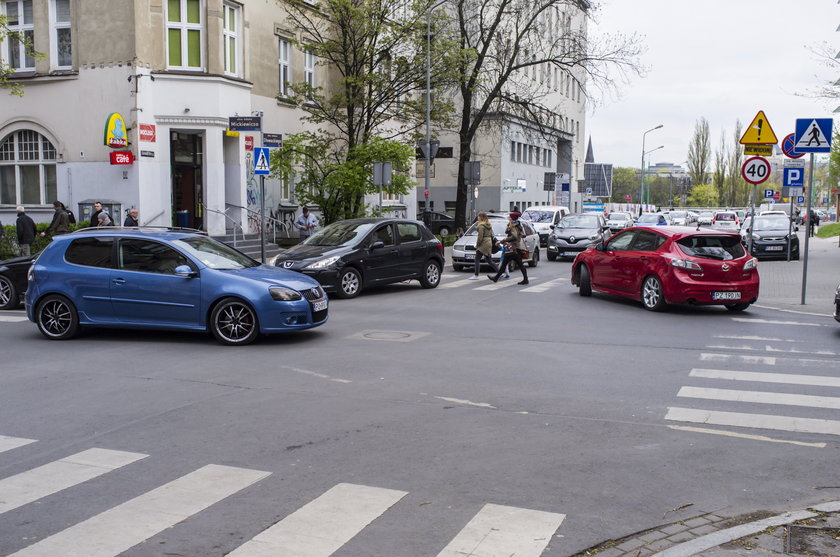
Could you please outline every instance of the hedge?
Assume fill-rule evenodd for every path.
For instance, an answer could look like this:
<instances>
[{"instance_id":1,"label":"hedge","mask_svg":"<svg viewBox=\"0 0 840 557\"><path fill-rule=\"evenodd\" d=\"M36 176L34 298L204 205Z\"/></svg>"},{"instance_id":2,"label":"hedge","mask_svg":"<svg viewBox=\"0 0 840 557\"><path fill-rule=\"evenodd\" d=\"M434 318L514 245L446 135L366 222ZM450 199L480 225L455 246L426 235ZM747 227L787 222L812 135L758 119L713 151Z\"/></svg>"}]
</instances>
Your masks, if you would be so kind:
<instances>
[{"instance_id":1,"label":"hedge","mask_svg":"<svg viewBox=\"0 0 840 557\"><path fill-rule=\"evenodd\" d=\"M3 225L4 234L0 238L0 261L19 256L19 248L17 242L17 235L15 225ZM31 246L31 253L34 254L43 250L50 241L51 236L41 237L40 232L44 231L49 227L49 223L36 223L36 229L38 233L34 242ZM88 227L90 222L84 221L79 223L70 225L70 231Z\"/></svg>"}]
</instances>

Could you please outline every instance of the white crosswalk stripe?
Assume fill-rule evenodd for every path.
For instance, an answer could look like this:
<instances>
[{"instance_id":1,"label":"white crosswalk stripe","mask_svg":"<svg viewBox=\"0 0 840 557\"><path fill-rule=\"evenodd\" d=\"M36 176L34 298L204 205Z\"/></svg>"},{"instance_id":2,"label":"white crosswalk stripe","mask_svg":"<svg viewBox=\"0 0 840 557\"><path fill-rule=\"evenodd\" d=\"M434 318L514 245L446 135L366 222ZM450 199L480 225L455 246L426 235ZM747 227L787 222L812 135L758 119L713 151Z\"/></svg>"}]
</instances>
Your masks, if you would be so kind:
<instances>
[{"instance_id":1,"label":"white crosswalk stripe","mask_svg":"<svg viewBox=\"0 0 840 557\"><path fill-rule=\"evenodd\" d=\"M567 278L558 278L552 280L522 289L522 292L531 293L539 293L544 292L567 281Z\"/></svg>"},{"instance_id":2,"label":"white crosswalk stripe","mask_svg":"<svg viewBox=\"0 0 840 557\"><path fill-rule=\"evenodd\" d=\"M147 457L149 455L97 448L93 448L11 477L0 480L0 515L11 510L62 490L90 480L113 470Z\"/></svg>"},{"instance_id":3,"label":"white crosswalk stripe","mask_svg":"<svg viewBox=\"0 0 840 557\"><path fill-rule=\"evenodd\" d=\"M158 488L44 539L13 554L14 557L54 557L58 556L101 557L113 557L214 504L270 475L266 472L216 465L208 465Z\"/></svg>"},{"instance_id":4,"label":"white crosswalk stripe","mask_svg":"<svg viewBox=\"0 0 840 557\"><path fill-rule=\"evenodd\" d=\"M757 403L820 408L840 409L840 397L831 397L757 391L749 391L726 389L695 387L683 386L677 394L678 397L695 398L715 400Z\"/></svg>"},{"instance_id":5,"label":"white crosswalk stripe","mask_svg":"<svg viewBox=\"0 0 840 557\"><path fill-rule=\"evenodd\" d=\"M28 320L26 316L4 315L0 315L0 322L13 323L23 322Z\"/></svg>"},{"instance_id":6,"label":"white crosswalk stripe","mask_svg":"<svg viewBox=\"0 0 840 557\"><path fill-rule=\"evenodd\" d=\"M36 440L23 438L19 438L0 435L0 453L14 449L32 443L36 442Z\"/></svg>"},{"instance_id":7,"label":"white crosswalk stripe","mask_svg":"<svg viewBox=\"0 0 840 557\"><path fill-rule=\"evenodd\" d=\"M690 376L714 379L777 383L783 383L815 386L840 387L840 378L827 376L756 372L738 371L696 368L691 370Z\"/></svg>"},{"instance_id":8,"label":"white crosswalk stripe","mask_svg":"<svg viewBox=\"0 0 840 557\"><path fill-rule=\"evenodd\" d=\"M565 518L564 514L553 513L492 504L487 504L481 510L449 544L439 553L437 557L489 557L500 556L539 557L542 553Z\"/></svg>"},{"instance_id":9,"label":"white crosswalk stripe","mask_svg":"<svg viewBox=\"0 0 840 557\"><path fill-rule=\"evenodd\" d=\"M230 553L227 557L271 557L281 555L300 557L328 557L340 548L374 520L405 496L407 492L367 486L342 483L336 486Z\"/></svg>"},{"instance_id":10,"label":"white crosswalk stripe","mask_svg":"<svg viewBox=\"0 0 840 557\"><path fill-rule=\"evenodd\" d=\"M817 419L788 416L730 412L674 407L669 407L665 420L707 424L765 429L771 429L795 432L840 435L840 421L834 420Z\"/></svg>"},{"instance_id":11,"label":"white crosswalk stripe","mask_svg":"<svg viewBox=\"0 0 840 557\"><path fill-rule=\"evenodd\" d=\"M472 290L483 291L494 291L514 285L521 286L517 284L521 278L521 274L517 271L512 274L510 279L501 279L496 283L490 283L484 273L480 274L478 280L468 278L473 275L461 273L444 275L438 289L468 288ZM518 290L518 291L528 293L539 293L547 291L569 281L568 277L559 277L543 281L538 277L529 274L529 286Z\"/></svg>"},{"instance_id":12,"label":"white crosswalk stripe","mask_svg":"<svg viewBox=\"0 0 840 557\"><path fill-rule=\"evenodd\" d=\"M736 322L741 322L753 324L770 324L774 325L797 326L819 327L823 326L821 324L797 321L770 320L766 319L751 318L733 317L732 320Z\"/></svg>"}]
</instances>

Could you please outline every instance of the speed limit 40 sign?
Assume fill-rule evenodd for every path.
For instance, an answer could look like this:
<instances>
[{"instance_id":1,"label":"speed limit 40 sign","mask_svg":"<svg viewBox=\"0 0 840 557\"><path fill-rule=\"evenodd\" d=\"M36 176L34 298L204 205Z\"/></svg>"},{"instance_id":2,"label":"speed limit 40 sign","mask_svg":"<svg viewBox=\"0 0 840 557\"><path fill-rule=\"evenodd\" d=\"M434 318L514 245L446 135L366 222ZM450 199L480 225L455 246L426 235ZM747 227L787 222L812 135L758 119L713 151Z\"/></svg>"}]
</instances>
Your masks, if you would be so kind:
<instances>
[{"instance_id":1,"label":"speed limit 40 sign","mask_svg":"<svg viewBox=\"0 0 840 557\"><path fill-rule=\"evenodd\" d=\"M743 164L741 173L743 178L748 182L754 184L758 184L766 181L769 177L771 168L769 162L764 158L756 156L748 159Z\"/></svg>"}]
</instances>

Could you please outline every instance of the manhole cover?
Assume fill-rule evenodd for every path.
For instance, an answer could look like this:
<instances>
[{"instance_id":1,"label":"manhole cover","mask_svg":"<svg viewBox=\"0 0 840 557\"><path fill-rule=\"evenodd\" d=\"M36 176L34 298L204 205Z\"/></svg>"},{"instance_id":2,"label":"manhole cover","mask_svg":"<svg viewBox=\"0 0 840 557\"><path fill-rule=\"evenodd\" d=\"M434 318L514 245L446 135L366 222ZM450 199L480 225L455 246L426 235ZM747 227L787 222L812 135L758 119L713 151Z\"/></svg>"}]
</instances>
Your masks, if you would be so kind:
<instances>
[{"instance_id":1,"label":"manhole cover","mask_svg":"<svg viewBox=\"0 0 840 557\"><path fill-rule=\"evenodd\" d=\"M374 340L398 340L407 339L413 336L409 333L401 332L370 332L363 335L366 338Z\"/></svg>"}]
</instances>

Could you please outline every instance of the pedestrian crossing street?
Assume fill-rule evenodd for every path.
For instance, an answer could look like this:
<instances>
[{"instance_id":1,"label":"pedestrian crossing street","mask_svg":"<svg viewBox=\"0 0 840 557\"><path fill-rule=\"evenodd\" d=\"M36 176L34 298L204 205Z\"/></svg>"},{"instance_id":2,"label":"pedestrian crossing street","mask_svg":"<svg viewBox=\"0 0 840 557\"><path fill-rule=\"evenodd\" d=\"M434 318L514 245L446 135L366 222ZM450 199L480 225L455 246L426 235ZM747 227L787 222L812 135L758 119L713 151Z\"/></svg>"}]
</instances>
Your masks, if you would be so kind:
<instances>
[{"instance_id":1,"label":"pedestrian crossing street","mask_svg":"<svg viewBox=\"0 0 840 557\"><path fill-rule=\"evenodd\" d=\"M271 481L271 472L210 464L57 532L47 532L33 543L10 553L3 553L3 546L19 538L7 530L0 538L0 553L13 557L54 557L59 556L114 557L172 527L189 528L189 517L223 505L225 499L257 483ZM299 557L325 557L333 554L408 495L406 491L341 482L227 553L229 557L273 557L284 555ZM564 514L487 503L481 507L467 524L436 554L440 557L509 555L539 557L546 548L565 518ZM151 457L146 454L98 448L91 448L0 480L0 516L29 504L39 504L39 514L49 515L50 496L86 482L93 482L112 471L131 466ZM0 459L8 459L19 449L38 441L0 435ZM229 538L227 526L213 543L224 544ZM79 501L79 513L84 514L85 505Z\"/></svg>"},{"instance_id":2,"label":"pedestrian crossing street","mask_svg":"<svg viewBox=\"0 0 840 557\"><path fill-rule=\"evenodd\" d=\"M677 391L678 405L668 407L665 417L667 421L737 428L746 428L822 436L840 436L840 363L837 352L814 344L819 342L819 336L810 341L788 338L778 332L796 328L802 330L823 326L810 321L774 320L740 317L732 317L733 322L749 325L750 334L716 335L699 356L697 366L689 370L686 383ZM827 443L813 443L809 446L825 447ZM764 330L770 331L765 336L760 332Z\"/></svg>"},{"instance_id":3,"label":"pedestrian crossing street","mask_svg":"<svg viewBox=\"0 0 840 557\"><path fill-rule=\"evenodd\" d=\"M438 289L449 289L464 288L482 292L486 291L490 292L515 287L515 291L526 293L539 293L547 291L560 285L569 283L569 277L558 277L553 273L547 276L534 275L536 273L529 268L529 286L516 284L521 280L521 273L517 271L510 272L510 279L501 278L498 282L494 283L487 278L486 273L479 274L479 280L471 280L472 273L444 273Z\"/></svg>"}]
</instances>

